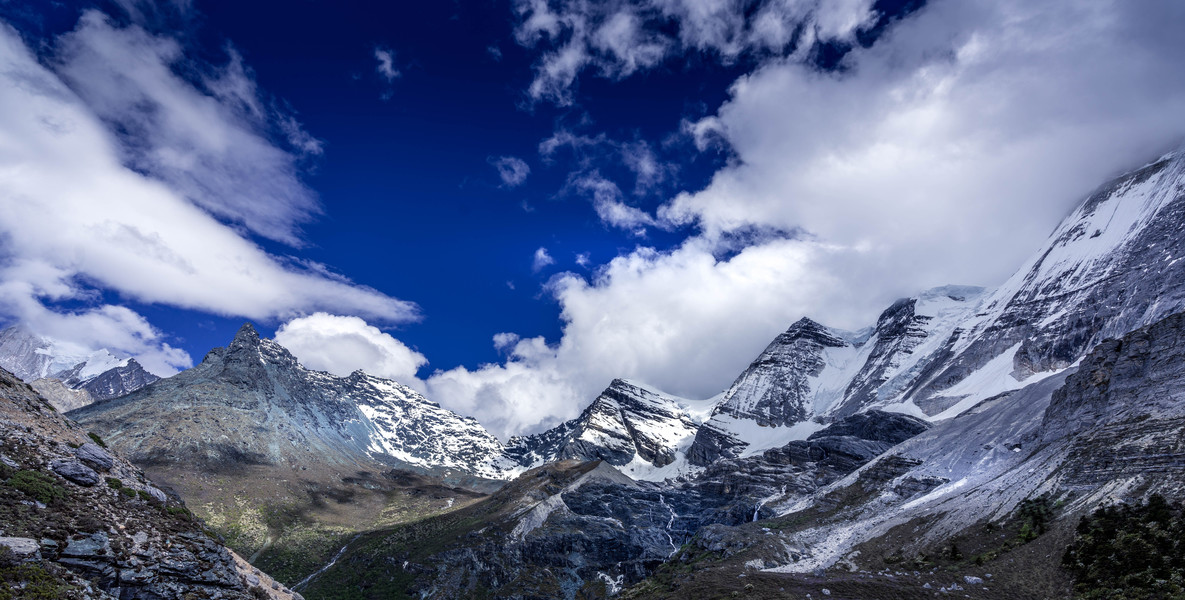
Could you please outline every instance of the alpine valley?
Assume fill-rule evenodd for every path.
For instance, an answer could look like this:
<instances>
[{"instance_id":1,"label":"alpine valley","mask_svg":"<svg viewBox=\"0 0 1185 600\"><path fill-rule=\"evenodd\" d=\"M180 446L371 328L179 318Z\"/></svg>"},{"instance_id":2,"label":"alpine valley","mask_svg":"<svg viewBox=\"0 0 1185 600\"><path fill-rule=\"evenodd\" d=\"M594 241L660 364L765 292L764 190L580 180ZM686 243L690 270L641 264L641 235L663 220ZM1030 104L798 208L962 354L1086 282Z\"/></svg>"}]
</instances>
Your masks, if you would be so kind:
<instances>
[{"instance_id":1,"label":"alpine valley","mask_svg":"<svg viewBox=\"0 0 1185 600\"><path fill-rule=\"evenodd\" d=\"M1185 155L1174 152L1106 183L1079 205L1015 274L996 289L950 285L893 302L866 330L842 332L806 317L788 326L719 396L683 399L637 381L613 380L578 417L548 431L501 441L472 419L441 407L406 385L358 371L344 378L306 368L286 349L245 324L225 348L212 349L198 366L162 380L106 352L73 356L20 328L0 332L0 364L33 388L6 379L7 401L24 403L40 429L6 420L5 457L20 453L23 469L44 463L46 480L75 496L90 492L60 461L83 461L80 430L106 442L122 478L151 496L134 510L184 505L205 524L184 538L219 557L228 556L211 534L254 565L253 584L266 572L277 579L275 590L308 598L935 598L1065 598L1084 591L1090 518L1103 506L1163 506L1164 527L1180 527L1185 483ZM99 568L76 560L77 539L28 534L41 558L73 579L120 598L169 597L136 579L142 571ZM1126 582L1132 597L1177 597L1185 591L1180 564L1173 576ZM225 583L201 582L231 598L246 582L220 557ZM70 420L39 404L32 388ZM7 512L0 530L20 530ZM1161 555L1185 556L1179 541ZM49 451L31 452L33 436Z\"/></svg>"}]
</instances>

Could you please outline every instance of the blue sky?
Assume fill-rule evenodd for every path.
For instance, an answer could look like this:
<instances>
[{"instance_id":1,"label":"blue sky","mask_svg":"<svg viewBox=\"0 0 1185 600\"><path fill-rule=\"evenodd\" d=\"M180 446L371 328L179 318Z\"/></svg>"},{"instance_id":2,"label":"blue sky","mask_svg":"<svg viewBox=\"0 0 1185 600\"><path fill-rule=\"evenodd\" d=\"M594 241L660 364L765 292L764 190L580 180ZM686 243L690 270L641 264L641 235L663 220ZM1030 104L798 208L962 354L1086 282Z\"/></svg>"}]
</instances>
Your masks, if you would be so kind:
<instances>
[{"instance_id":1,"label":"blue sky","mask_svg":"<svg viewBox=\"0 0 1185 600\"><path fill-rule=\"evenodd\" d=\"M1174 2L1016 3L647 0L638 3L535 0L417 3L316 2L26 3L0 2L4 30L5 135L18 149L2 154L3 266L0 312L52 338L133 355L160 372L183 368L227 340L245 319L274 334L310 366L344 373L358 367L409 383L450 408L476 416L501 436L535 430L573 415L615 376L637 378L677 394L704 398L722 389L775 334L806 313L837 328L860 328L895 298L946 283L994 285L1011 273L1080 197L1106 178L1182 142L1185 77L1173 63L1184 13Z\"/></svg>"}]
</instances>

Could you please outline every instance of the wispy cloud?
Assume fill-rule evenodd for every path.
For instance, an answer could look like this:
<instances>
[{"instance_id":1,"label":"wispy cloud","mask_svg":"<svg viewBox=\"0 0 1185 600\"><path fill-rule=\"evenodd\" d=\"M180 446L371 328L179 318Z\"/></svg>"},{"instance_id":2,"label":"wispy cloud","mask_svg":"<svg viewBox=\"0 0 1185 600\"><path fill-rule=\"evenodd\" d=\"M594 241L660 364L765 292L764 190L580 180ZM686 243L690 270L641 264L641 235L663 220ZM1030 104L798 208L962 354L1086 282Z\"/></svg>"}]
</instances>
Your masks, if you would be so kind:
<instances>
[{"instance_id":1,"label":"wispy cloud","mask_svg":"<svg viewBox=\"0 0 1185 600\"><path fill-rule=\"evenodd\" d=\"M321 211L315 194L300 180L299 165L304 158L321 153L321 143L304 131L291 115L277 109L257 89L252 75L232 48L226 65L217 66L193 64L185 58L182 46L174 40L150 34L135 25L119 29L98 12L84 12L76 29L58 39L51 61L55 72L86 105L87 109L117 131L119 158L131 167L160 180L202 208L258 234L291 245L301 246L299 227ZM198 73L194 82L178 76L178 72Z\"/></svg>"},{"instance_id":2,"label":"wispy cloud","mask_svg":"<svg viewBox=\"0 0 1185 600\"><path fill-rule=\"evenodd\" d=\"M603 176L595 170L573 174L565 187L568 192L589 196L596 212L601 221L609 226L625 230L636 236L644 236L648 227L660 225L652 216L637 207L626 204L623 200L623 195L617 185Z\"/></svg>"},{"instance_id":3,"label":"wispy cloud","mask_svg":"<svg viewBox=\"0 0 1185 600\"><path fill-rule=\"evenodd\" d=\"M532 269L534 272L538 272L551 265L555 264L555 261L546 248L540 247L535 252L533 256Z\"/></svg>"},{"instance_id":4,"label":"wispy cloud","mask_svg":"<svg viewBox=\"0 0 1185 600\"><path fill-rule=\"evenodd\" d=\"M393 51L382 47L374 47L374 56L377 61L376 71L388 84L401 77L402 73L395 65L395 55Z\"/></svg>"},{"instance_id":5,"label":"wispy cloud","mask_svg":"<svg viewBox=\"0 0 1185 600\"><path fill-rule=\"evenodd\" d=\"M529 48L543 48L527 93L533 101L546 100L563 106L573 103L573 85L584 70L592 70L604 78L620 79L657 66L672 57L698 52L729 64L743 54L776 55L789 50L799 59L806 58L816 42L852 41L856 32L874 19L871 0L785 2L780 0L752 2L707 2L700 0L662 0L591 2L579 0L515 0L515 10L520 20L515 30L517 42Z\"/></svg>"},{"instance_id":6,"label":"wispy cloud","mask_svg":"<svg viewBox=\"0 0 1185 600\"><path fill-rule=\"evenodd\" d=\"M402 77L402 72L397 66L395 60L395 52L387 48L380 46L376 46L373 51L373 55L377 63L375 71L381 79L383 87L381 97L384 101L389 100L393 97L394 93L393 85L396 80Z\"/></svg>"},{"instance_id":7,"label":"wispy cloud","mask_svg":"<svg viewBox=\"0 0 1185 600\"><path fill-rule=\"evenodd\" d=\"M512 156L502 156L500 157L492 157L487 160L498 172L503 187L510 188L516 187L523 184L530 173L530 167L526 162L519 158Z\"/></svg>"}]
</instances>

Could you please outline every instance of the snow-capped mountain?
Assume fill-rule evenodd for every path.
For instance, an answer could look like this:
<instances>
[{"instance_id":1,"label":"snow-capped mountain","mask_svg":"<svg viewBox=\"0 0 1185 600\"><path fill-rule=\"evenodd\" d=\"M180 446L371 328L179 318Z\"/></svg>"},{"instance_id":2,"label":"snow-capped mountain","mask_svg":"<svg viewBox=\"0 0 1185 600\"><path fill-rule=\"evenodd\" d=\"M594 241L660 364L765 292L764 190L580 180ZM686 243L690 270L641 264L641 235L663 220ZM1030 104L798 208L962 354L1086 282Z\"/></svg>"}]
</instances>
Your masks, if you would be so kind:
<instances>
[{"instance_id":1,"label":"snow-capped mountain","mask_svg":"<svg viewBox=\"0 0 1185 600\"><path fill-rule=\"evenodd\" d=\"M712 410L716 400L693 401L663 393L638 383L617 378L590 404L579 417L541 434L511 438L506 453L524 467L531 468L564 459L603 460L636 479L647 480L660 480L680 474L686 466L682 459L694 439L699 426Z\"/></svg>"},{"instance_id":2,"label":"snow-capped mountain","mask_svg":"<svg viewBox=\"0 0 1185 600\"><path fill-rule=\"evenodd\" d=\"M828 328L805 317L778 336L730 387L708 421L700 430L687 456L692 464L705 467L721 457L746 457L805 438L823 427L826 421L892 403L933 360L937 359L950 335L984 295L982 288L966 286L945 286L897 302L881 314L875 327L855 333Z\"/></svg>"},{"instance_id":3,"label":"snow-capped mountain","mask_svg":"<svg viewBox=\"0 0 1185 600\"><path fill-rule=\"evenodd\" d=\"M1017 273L995 291L958 285L942 287L896 302L883 313L869 336L830 329L804 318L775 340L731 386L687 453L692 463L703 467L722 457L746 456L808 436L825 422L873 408L902 412L934 421L952 418L987 398L1026 386L1069 367L1103 339L1118 336L1185 308L1185 237L1179 234L1185 218L1185 156L1172 154L1105 184L1073 211Z\"/></svg>"},{"instance_id":4,"label":"snow-capped mountain","mask_svg":"<svg viewBox=\"0 0 1185 600\"><path fill-rule=\"evenodd\" d=\"M803 318L774 340L721 396L699 401L679 398L637 383L617 379L575 419L543 433L515 438L504 446L475 421L441 408L406 386L359 372L345 378L303 369L286 350L245 327L228 348L213 351L200 366L117 404L105 404L83 413L86 420L118 410L127 419L142 418L127 412L184 394L195 385L239 386L226 399L251 398L246 409L261 410L283 399L290 445L317 438L351 460L370 460L436 473L453 472L486 479L507 479L538 465L569 458L604 460L637 479L659 480L690 474L722 458L744 458L806 438L835 420L875 408L935 421L952 418L987 398L1031 384L1069 367L1104 337L1119 335L1185 307L1185 237L1179 235L1179 224L1185 221L1185 158L1171 154L1100 187L1057 228L1047 243L1005 284L993 291L967 286L943 286L894 303L867 330L846 333ZM11 355L28 356L35 343L9 332L0 344ZM285 460L284 455L244 437L244 447L268 460ZM18 364L25 369L47 369L34 358ZM82 377L95 369L80 368L75 375ZM178 443L162 435L157 443Z\"/></svg>"},{"instance_id":5,"label":"snow-capped mountain","mask_svg":"<svg viewBox=\"0 0 1185 600\"><path fill-rule=\"evenodd\" d=\"M0 365L28 383L39 382L36 388L60 410L71 410L95 401L115 398L139 389L160 378L148 371L132 358L120 359L105 348L90 352L72 351L49 339L38 336L20 326L12 326L0 332Z\"/></svg>"},{"instance_id":6,"label":"snow-capped mountain","mask_svg":"<svg viewBox=\"0 0 1185 600\"><path fill-rule=\"evenodd\" d=\"M382 465L409 468L451 477L503 478L524 469L503 456L503 445L474 420L446 410L406 386L358 371L344 378L305 368L283 347L271 340L261 339L252 325L244 325L228 347L211 350L200 365L129 395L93 405L71 413L75 419L99 431L114 444L139 461L191 462L215 469L247 464L309 467L318 465L344 472L352 468Z\"/></svg>"}]
</instances>

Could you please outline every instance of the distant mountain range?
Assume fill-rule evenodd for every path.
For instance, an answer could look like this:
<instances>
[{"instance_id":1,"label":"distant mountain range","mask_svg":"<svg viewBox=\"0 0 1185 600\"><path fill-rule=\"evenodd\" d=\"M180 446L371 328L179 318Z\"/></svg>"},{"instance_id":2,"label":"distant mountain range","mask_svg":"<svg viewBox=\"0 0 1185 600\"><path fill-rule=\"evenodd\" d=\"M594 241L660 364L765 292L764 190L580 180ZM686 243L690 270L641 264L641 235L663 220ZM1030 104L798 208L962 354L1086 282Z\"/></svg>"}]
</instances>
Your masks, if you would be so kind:
<instances>
[{"instance_id":1,"label":"distant mountain range","mask_svg":"<svg viewBox=\"0 0 1185 600\"><path fill-rule=\"evenodd\" d=\"M134 391L160 379L157 375L148 372L134 359L120 359L105 349L83 354L63 350L53 340L38 336L20 326L13 326L0 331L0 366L26 382L30 383L59 410L68 411L102 400L112 399Z\"/></svg>"},{"instance_id":2,"label":"distant mountain range","mask_svg":"<svg viewBox=\"0 0 1185 600\"><path fill-rule=\"evenodd\" d=\"M808 573L845 561L871 569L866 544L885 544L888 552L929 553L982 522L1010 522L1021 502L1045 494L1079 511L1155 490L1185 498L1185 452L1170 439L1183 415L1185 371L1147 352L1170 358L1185 354L1185 261L1185 156L1173 153L1106 183L1074 210L1035 254L999 289L947 285L892 303L868 329L844 332L803 317L780 335L718 396L701 400L682 399L638 382L616 379L576 418L550 430L501 442L473 419L449 411L400 383L357 372L343 378L304 368L290 352L245 324L227 347L214 349L194 368L158 382L134 363L98 353L83 359L53 355L51 344L14 328L0 333L0 365L57 393L84 390L97 400L69 414L178 491L218 501L204 475L244 473L349 495L374 472L410 469L455 484L489 491L516 480L495 495L433 525L432 555L400 545L422 534L395 527L371 535L401 540L383 547L402 556L406 590L458 598L514 580L525 598L548 588L564 596L610 594L654 574L658 565L695 547L711 553L722 572ZM366 565L387 565L391 555L374 555L377 541L351 551L320 580L345 582ZM908 524L917 535L887 539L891 528ZM746 523L771 519L764 532Z\"/></svg>"}]
</instances>

